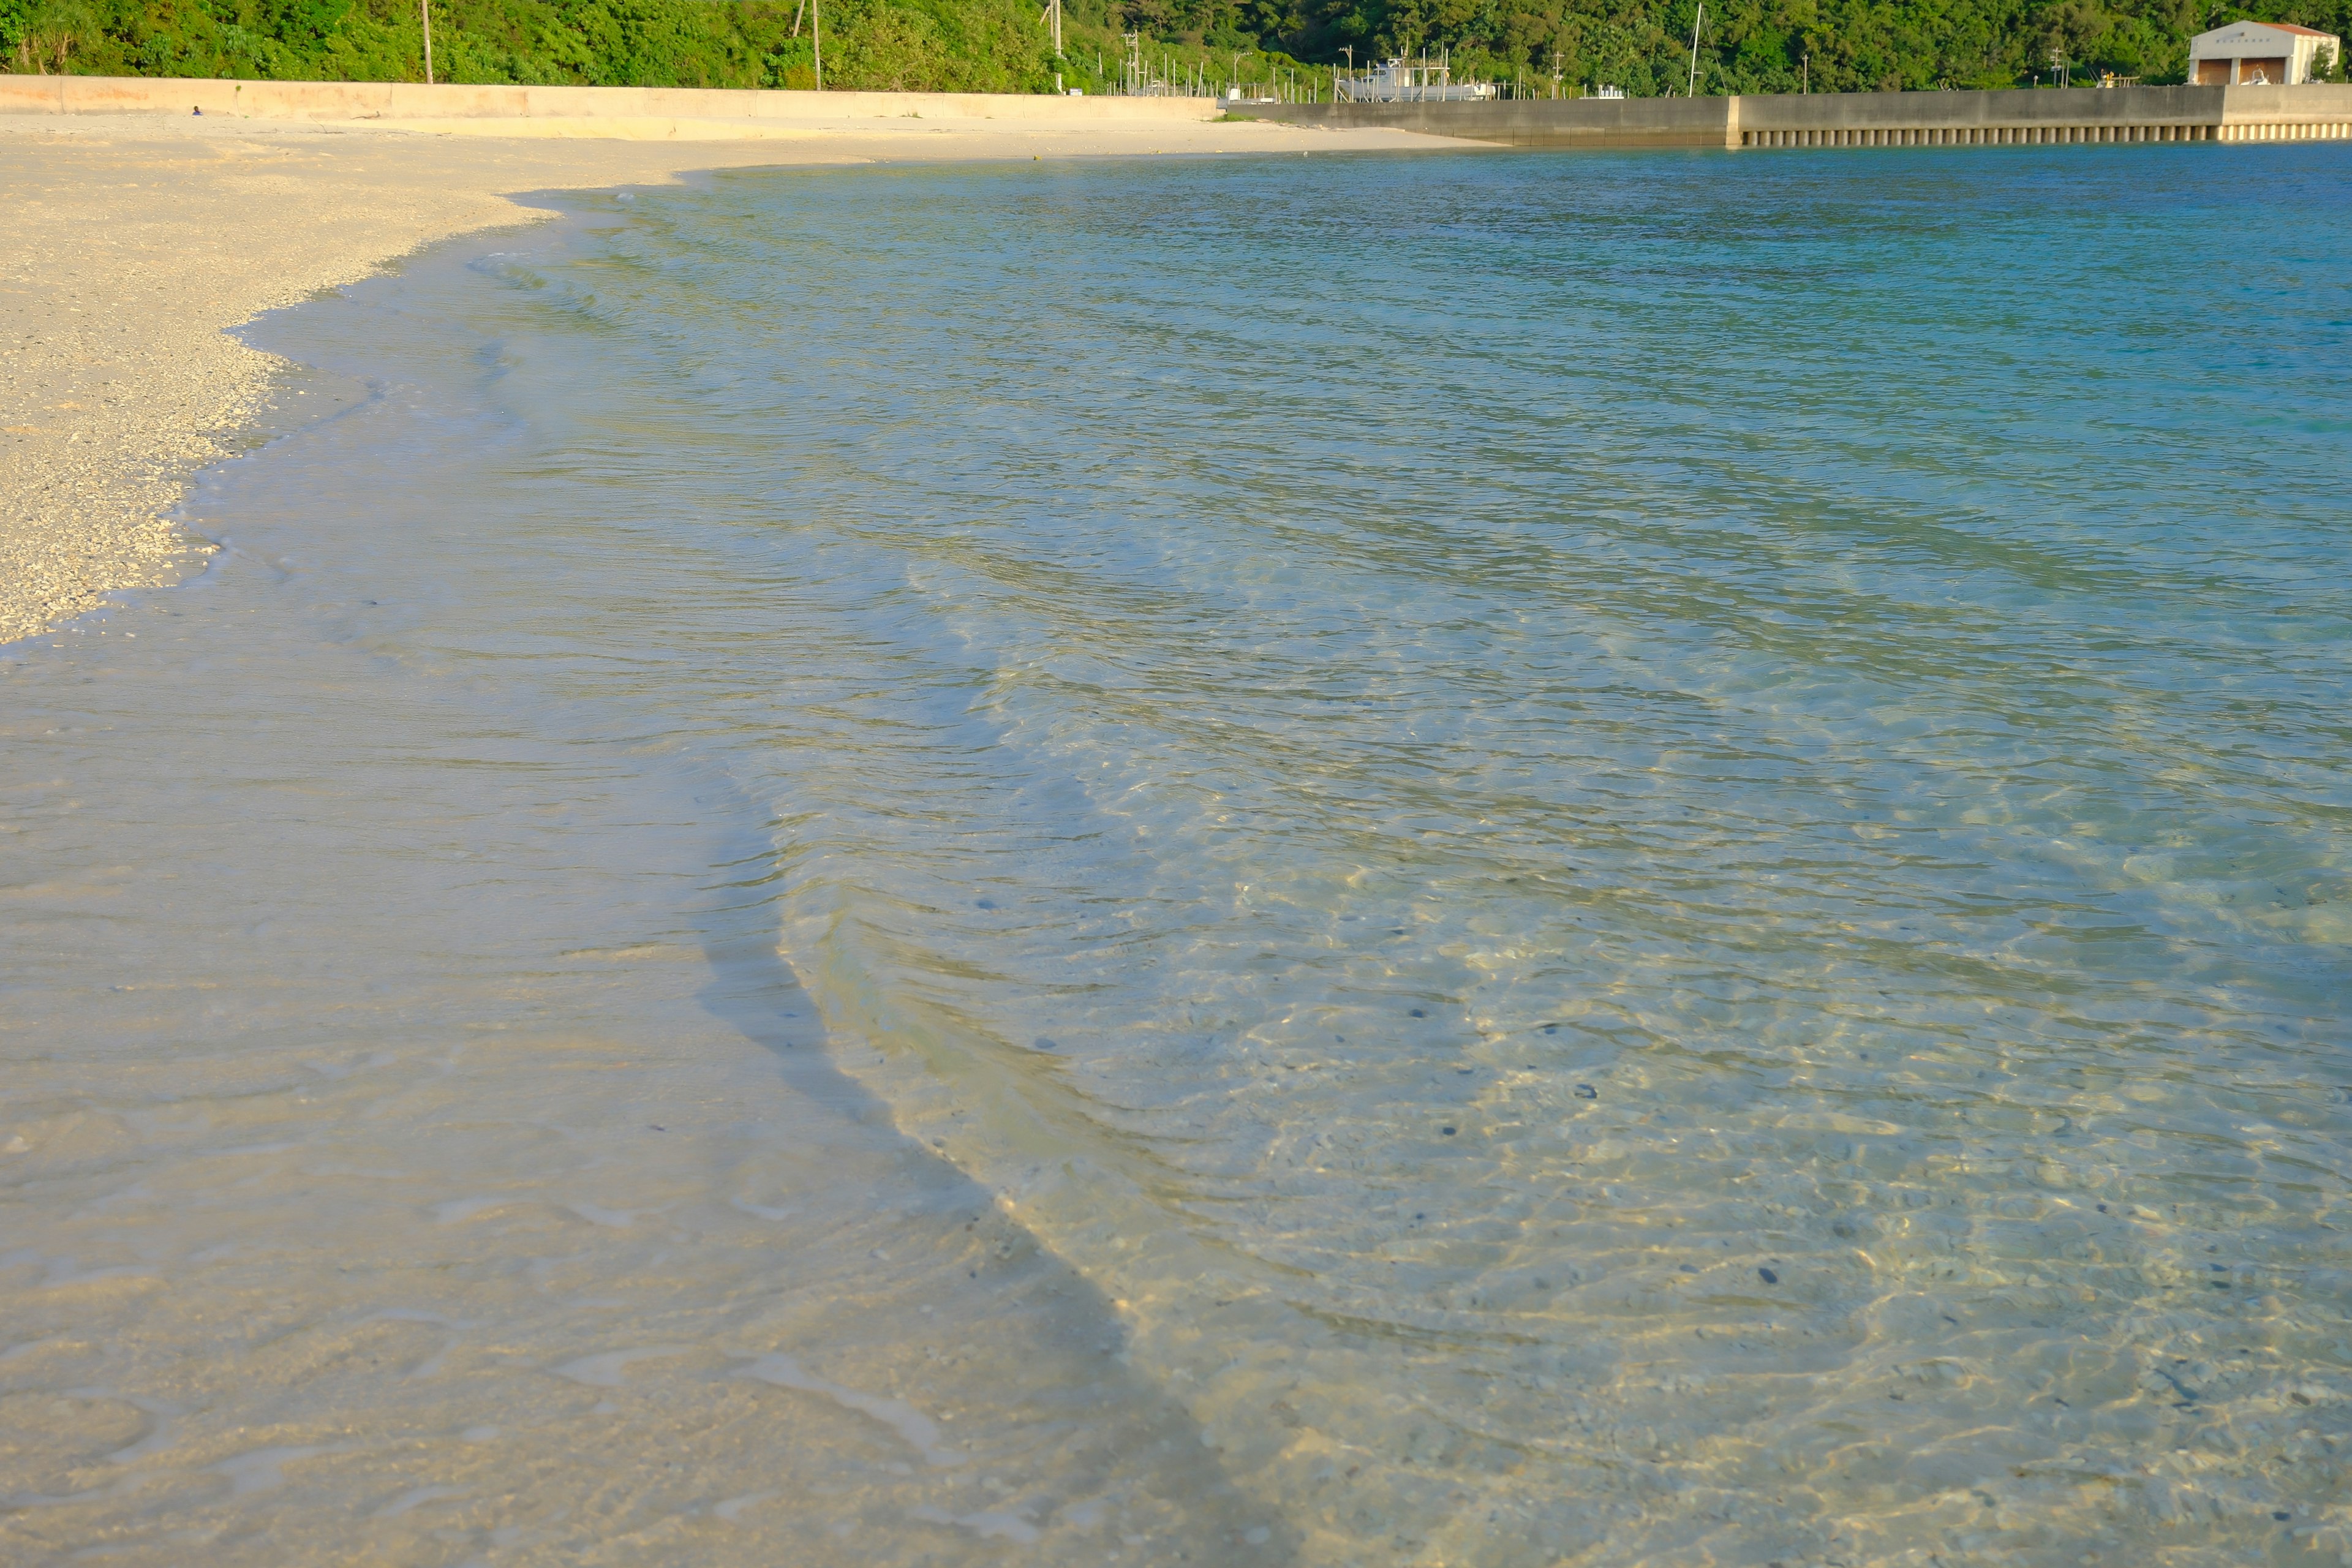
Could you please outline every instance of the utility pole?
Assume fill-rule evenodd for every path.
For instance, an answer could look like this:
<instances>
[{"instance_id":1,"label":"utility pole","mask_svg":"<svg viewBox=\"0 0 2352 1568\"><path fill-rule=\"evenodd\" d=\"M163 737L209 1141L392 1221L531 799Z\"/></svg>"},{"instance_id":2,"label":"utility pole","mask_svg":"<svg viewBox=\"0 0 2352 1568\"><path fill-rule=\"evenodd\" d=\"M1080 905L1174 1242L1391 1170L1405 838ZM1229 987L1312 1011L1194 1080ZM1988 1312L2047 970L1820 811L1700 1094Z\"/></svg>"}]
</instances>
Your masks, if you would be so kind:
<instances>
[{"instance_id":1,"label":"utility pole","mask_svg":"<svg viewBox=\"0 0 2352 1568\"><path fill-rule=\"evenodd\" d=\"M1810 55L1808 50L1802 57L1801 95L1809 95L1809 77Z\"/></svg>"},{"instance_id":2,"label":"utility pole","mask_svg":"<svg viewBox=\"0 0 2352 1568\"><path fill-rule=\"evenodd\" d=\"M822 70L821 26L821 0L811 0L811 20L814 77L814 89L821 92L823 89Z\"/></svg>"},{"instance_id":3,"label":"utility pole","mask_svg":"<svg viewBox=\"0 0 2352 1568\"><path fill-rule=\"evenodd\" d=\"M429 0L420 0L425 84L431 86L435 82L430 29Z\"/></svg>"},{"instance_id":4,"label":"utility pole","mask_svg":"<svg viewBox=\"0 0 2352 1568\"><path fill-rule=\"evenodd\" d=\"M1064 49L1062 0L1052 0L1052 34L1054 51L1057 60L1062 57Z\"/></svg>"},{"instance_id":5,"label":"utility pole","mask_svg":"<svg viewBox=\"0 0 2352 1568\"><path fill-rule=\"evenodd\" d=\"M1562 72L1561 74L1562 55L1560 51L1555 50L1552 55L1553 66L1552 78L1552 98L1557 100L1561 95Z\"/></svg>"},{"instance_id":6,"label":"utility pole","mask_svg":"<svg viewBox=\"0 0 2352 1568\"><path fill-rule=\"evenodd\" d=\"M1701 3L1695 16L1690 58L1690 74L1689 84L1686 89L1686 97L1695 97L1696 57L1700 26L1704 16L1704 6Z\"/></svg>"}]
</instances>

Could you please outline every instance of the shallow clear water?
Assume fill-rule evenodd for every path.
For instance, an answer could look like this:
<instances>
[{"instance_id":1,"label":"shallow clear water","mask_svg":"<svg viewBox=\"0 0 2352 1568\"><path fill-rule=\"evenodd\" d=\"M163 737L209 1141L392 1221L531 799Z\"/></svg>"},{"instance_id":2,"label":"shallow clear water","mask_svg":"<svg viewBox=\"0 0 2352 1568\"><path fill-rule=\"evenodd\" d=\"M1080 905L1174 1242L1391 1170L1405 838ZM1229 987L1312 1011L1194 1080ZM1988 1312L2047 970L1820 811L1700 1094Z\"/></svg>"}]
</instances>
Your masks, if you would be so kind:
<instances>
[{"instance_id":1,"label":"shallow clear water","mask_svg":"<svg viewBox=\"0 0 2352 1568\"><path fill-rule=\"evenodd\" d=\"M359 1508L384 1560L992 1560L1489 1563L2333 1561L2352 1549L2352 1075L2346 455L2352 432L2352 160L2326 147L1761 156L1362 158L725 175L698 189L583 199L560 228L460 247L259 329L351 407L216 475L192 519L233 547L203 579L8 655L12 864L9 1243L2 1375L40 1415L8 1529L163 1561L200 1538L279 1561Z\"/></svg>"}]
</instances>

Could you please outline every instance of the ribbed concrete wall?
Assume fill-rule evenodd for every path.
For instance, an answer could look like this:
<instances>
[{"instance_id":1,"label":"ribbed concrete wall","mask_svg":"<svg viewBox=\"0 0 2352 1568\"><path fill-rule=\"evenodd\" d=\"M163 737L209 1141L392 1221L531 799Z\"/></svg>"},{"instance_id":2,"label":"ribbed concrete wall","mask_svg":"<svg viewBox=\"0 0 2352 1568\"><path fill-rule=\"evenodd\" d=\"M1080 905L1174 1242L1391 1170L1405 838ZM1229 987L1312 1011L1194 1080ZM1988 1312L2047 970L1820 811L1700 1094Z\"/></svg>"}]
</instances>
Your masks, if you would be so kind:
<instances>
[{"instance_id":1,"label":"ribbed concrete wall","mask_svg":"<svg viewBox=\"0 0 2352 1568\"><path fill-rule=\"evenodd\" d=\"M1744 139L1757 132L1901 130L1918 132L1973 131L2002 127L2038 128L2221 123L2225 88L2178 86L2147 88L1753 96L1738 99L1736 123Z\"/></svg>"},{"instance_id":2,"label":"ribbed concrete wall","mask_svg":"<svg viewBox=\"0 0 2352 1568\"><path fill-rule=\"evenodd\" d=\"M2308 140L2352 140L2352 84L2308 84L2294 86L2222 88L2226 104L2219 139L2226 142Z\"/></svg>"},{"instance_id":3,"label":"ribbed concrete wall","mask_svg":"<svg viewBox=\"0 0 2352 1568\"><path fill-rule=\"evenodd\" d=\"M158 111L299 121L539 119L586 121L795 121L833 123L847 119L926 119L1017 121L1059 124L1198 122L1217 118L1223 107L1208 99L1137 99L1014 95L774 91L713 89L249 81L192 79L0 75L0 111L90 114Z\"/></svg>"},{"instance_id":4,"label":"ribbed concrete wall","mask_svg":"<svg viewBox=\"0 0 2352 1568\"><path fill-rule=\"evenodd\" d=\"M1738 144L1754 147L1928 145L1990 145L2352 138L2352 87L2320 85L2289 88L2161 87L2131 89L1752 97L1739 99L1734 115Z\"/></svg>"},{"instance_id":5,"label":"ribbed concrete wall","mask_svg":"<svg viewBox=\"0 0 2352 1568\"><path fill-rule=\"evenodd\" d=\"M1528 100L1473 103L1234 106L1241 112L1302 124L1389 127L1507 145L1554 147L1836 147L2352 139L2352 86L2321 85L2259 88L2190 87L1751 96L1710 99Z\"/></svg>"}]
</instances>

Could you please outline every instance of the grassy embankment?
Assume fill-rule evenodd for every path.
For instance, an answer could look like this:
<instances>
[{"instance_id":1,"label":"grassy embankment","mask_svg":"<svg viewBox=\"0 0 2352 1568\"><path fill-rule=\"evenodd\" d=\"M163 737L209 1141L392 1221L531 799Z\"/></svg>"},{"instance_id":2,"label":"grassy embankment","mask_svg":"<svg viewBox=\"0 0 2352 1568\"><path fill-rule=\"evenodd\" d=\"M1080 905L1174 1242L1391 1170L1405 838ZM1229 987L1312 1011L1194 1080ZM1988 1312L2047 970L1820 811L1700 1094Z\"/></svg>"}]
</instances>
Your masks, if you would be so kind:
<instances>
[{"instance_id":1,"label":"grassy embankment","mask_svg":"<svg viewBox=\"0 0 2352 1568\"><path fill-rule=\"evenodd\" d=\"M1034 92L1063 83L1097 92L1117 87L1125 31L1140 31L1146 62L1160 72L1212 84L1286 79L1327 96L1329 68L1352 47L1358 64L1391 54L1449 50L1457 76L1478 76L1540 95L1607 81L1638 96L1683 90L1696 0L1068 0L1063 58L1052 57L1036 0L825 0L825 85L835 88ZM2256 11L2182 0L1713 0L1699 40L1699 91L1706 93L2026 86L2049 79L2053 50L2062 51L2077 83L2106 69L2154 82L2181 79L2189 34L2244 15L2352 33L2352 0L2279 0ZM0 60L8 70L260 79L422 79L418 0L0 0ZM436 74L451 81L804 88L814 84L810 31L795 0L434 0Z\"/></svg>"}]
</instances>

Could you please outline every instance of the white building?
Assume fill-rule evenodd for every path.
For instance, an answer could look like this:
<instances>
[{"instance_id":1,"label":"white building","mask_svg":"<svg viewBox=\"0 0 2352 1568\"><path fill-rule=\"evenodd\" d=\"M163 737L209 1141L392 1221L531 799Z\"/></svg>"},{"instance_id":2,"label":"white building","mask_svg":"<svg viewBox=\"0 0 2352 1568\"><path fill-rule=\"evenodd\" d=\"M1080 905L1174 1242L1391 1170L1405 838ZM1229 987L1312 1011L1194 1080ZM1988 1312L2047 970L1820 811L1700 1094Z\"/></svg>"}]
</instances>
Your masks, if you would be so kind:
<instances>
[{"instance_id":1,"label":"white building","mask_svg":"<svg viewBox=\"0 0 2352 1568\"><path fill-rule=\"evenodd\" d=\"M2196 85L2292 85L2311 80L2315 69L2338 58L2341 46L2338 37L2292 24L2242 21L2196 36L2189 44L2189 80Z\"/></svg>"}]
</instances>

